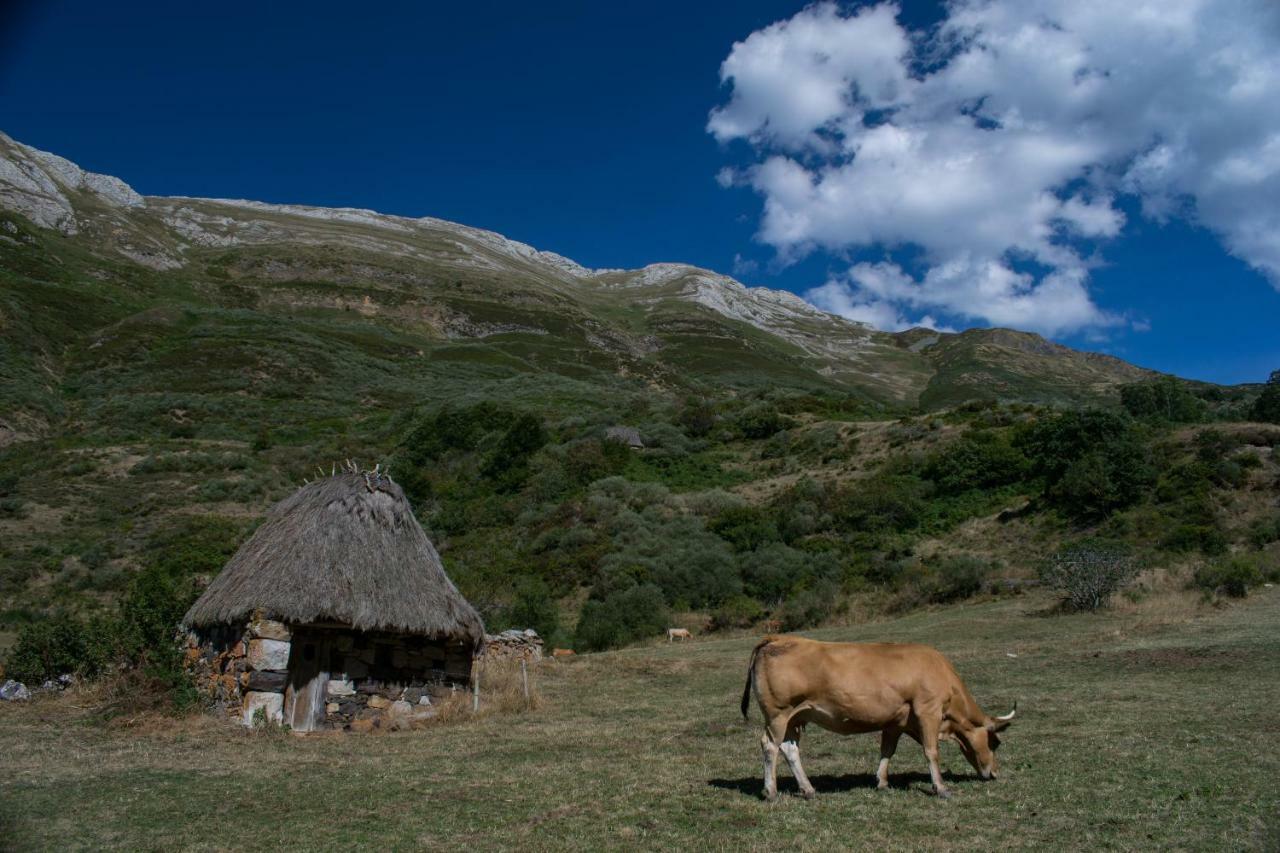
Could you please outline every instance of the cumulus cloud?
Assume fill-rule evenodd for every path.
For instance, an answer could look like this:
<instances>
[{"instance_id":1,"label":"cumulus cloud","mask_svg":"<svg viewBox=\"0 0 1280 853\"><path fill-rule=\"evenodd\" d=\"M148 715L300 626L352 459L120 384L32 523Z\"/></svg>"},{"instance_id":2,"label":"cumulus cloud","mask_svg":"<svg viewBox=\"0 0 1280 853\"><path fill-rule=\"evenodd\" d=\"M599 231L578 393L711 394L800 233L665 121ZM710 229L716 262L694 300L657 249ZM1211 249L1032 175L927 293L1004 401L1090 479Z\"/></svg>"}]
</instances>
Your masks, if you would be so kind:
<instances>
[{"instance_id":1,"label":"cumulus cloud","mask_svg":"<svg viewBox=\"0 0 1280 853\"><path fill-rule=\"evenodd\" d=\"M720 70L732 93L711 115L707 129L721 141L746 140L757 155L753 166L720 174L721 185L750 185L764 198L759 237L786 261L820 249L840 254L875 246L900 262L857 265L807 294L819 306L892 329L925 312L1057 334L1116 325L1122 320L1098 307L1088 291L1090 260L1100 242L1121 236L1126 222L1117 199L1131 195L1154 220L1183 216L1211 230L1228 250L1280 287L1280 33L1280 3L1264 0L952 0L939 26L925 34L904 29L891 2L847 12L823 2L737 42Z\"/></svg>"}]
</instances>

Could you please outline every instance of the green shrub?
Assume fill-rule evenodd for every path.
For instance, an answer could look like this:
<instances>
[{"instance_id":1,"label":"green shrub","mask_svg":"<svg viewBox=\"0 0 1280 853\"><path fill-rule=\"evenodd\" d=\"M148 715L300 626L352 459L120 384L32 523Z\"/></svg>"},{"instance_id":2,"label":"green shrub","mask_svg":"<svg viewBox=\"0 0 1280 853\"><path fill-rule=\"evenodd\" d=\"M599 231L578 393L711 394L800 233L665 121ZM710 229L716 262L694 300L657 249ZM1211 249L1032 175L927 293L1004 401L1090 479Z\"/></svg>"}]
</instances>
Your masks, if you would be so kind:
<instances>
[{"instance_id":1,"label":"green shrub","mask_svg":"<svg viewBox=\"0 0 1280 853\"><path fill-rule=\"evenodd\" d=\"M515 595L500 624L492 627L499 630L506 628L534 629L546 642L551 643L559 634L560 626L558 605L546 582L537 577L527 577L517 582Z\"/></svg>"},{"instance_id":2,"label":"green shrub","mask_svg":"<svg viewBox=\"0 0 1280 853\"><path fill-rule=\"evenodd\" d=\"M871 532L902 531L908 530L918 525L926 510L927 485L915 477L899 475L878 475L842 488L834 499L834 511L840 522L857 530Z\"/></svg>"},{"instance_id":3,"label":"green shrub","mask_svg":"<svg viewBox=\"0 0 1280 853\"><path fill-rule=\"evenodd\" d=\"M1084 544L1060 552L1042 565L1040 575L1042 581L1047 587L1062 593L1064 608L1077 611L1094 611L1106 606L1112 596L1137 574L1137 565L1122 549L1102 544Z\"/></svg>"},{"instance_id":4,"label":"green shrub","mask_svg":"<svg viewBox=\"0 0 1280 853\"><path fill-rule=\"evenodd\" d=\"M1274 517L1257 519L1250 526L1247 537L1250 545L1256 549L1261 549L1273 542L1280 541L1280 514Z\"/></svg>"},{"instance_id":5,"label":"green shrub","mask_svg":"<svg viewBox=\"0 0 1280 853\"><path fill-rule=\"evenodd\" d=\"M601 600L589 600L584 604L575 634L575 647L585 650L601 650L619 646L661 634L669 623L669 613L661 590L654 585L640 585L616 592Z\"/></svg>"},{"instance_id":6,"label":"green shrub","mask_svg":"<svg viewBox=\"0 0 1280 853\"><path fill-rule=\"evenodd\" d=\"M781 625L782 631L792 631L815 626L825 620L834 612L838 597L838 590L834 583L821 583L813 587L796 592L784 602L775 615Z\"/></svg>"},{"instance_id":7,"label":"green shrub","mask_svg":"<svg viewBox=\"0 0 1280 853\"><path fill-rule=\"evenodd\" d=\"M738 552L752 551L765 544L780 541L780 536L775 519L767 509L754 506L743 506L729 509L708 523L708 529L726 541Z\"/></svg>"},{"instance_id":8,"label":"green shrub","mask_svg":"<svg viewBox=\"0 0 1280 853\"><path fill-rule=\"evenodd\" d=\"M738 595L727 600L713 611L711 619L712 630L722 630L732 628L744 628L749 627L761 619L764 614L763 608L757 600L745 595Z\"/></svg>"},{"instance_id":9,"label":"green shrub","mask_svg":"<svg viewBox=\"0 0 1280 853\"><path fill-rule=\"evenodd\" d=\"M981 591L991 566L986 561L970 556L945 557L934 565L923 586L923 590L927 600L931 603L943 604L963 600L977 595Z\"/></svg>"},{"instance_id":10,"label":"green shrub","mask_svg":"<svg viewBox=\"0 0 1280 853\"><path fill-rule=\"evenodd\" d=\"M792 426L792 421L778 411L776 407L766 402L759 402L748 406L736 417L735 424L739 433L746 439L766 439Z\"/></svg>"},{"instance_id":11,"label":"green shrub","mask_svg":"<svg viewBox=\"0 0 1280 853\"><path fill-rule=\"evenodd\" d=\"M1027 474L1030 466L1026 456L1003 435L985 431L971 431L957 441L930 456L923 469L923 475L934 482L941 494L957 494L974 489L991 489L1021 481Z\"/></svg>"},{"instance_id":12,"label":"green shrub","mask_svg":"<svg viewBox=\"0 0 1280 853\"><path fill-rule=\"evenodd\" d=\"M7 656L5 669L7 677L35 685L64 674L71 674L85 678L91 678L103 672L115 658L117 630L115 625L101 619L87 622L68 614L61 614L29 623L22 628L13 647Z\"/></svg>"},{"instance_id":13,"label":"green shrub","mask_svg":"<svg viewBox=\"0 0 1280 853\"><path fill-rule=\"evenodd\" d=\"M1254 403L1250 413L1253 420L1280 424L1280 369L1272 372L1260 395Z\"/></svg>"},{"instance_id":14,"label":"green shrub","mask_svg":"<svg viewBox=\"0 0 1280 853\"><path fill-rule=\"evenodd\" d=\"M1227 552L1228 543L1224 532L1214 524L1183 523L1176 526L1160 543L1161 547L1167 550L1179 552L1198 551L1207 555L1219 555Z\"/></svg>"},{"instance_id":15,"label":"green shrub","mask_svg":"<svg viewBox=\"0 0 1280 853\"><path fill-rule=\"evenodd\" d=\"M1239 598L1247 596L1249 589L1261 583L1263 578L1258 566L1253 560L1242 556L1234 556L1209 562L1199 567L1194 574L1193 584L1208 594L1218 594Z\"/></svg>"},{"instance_id":16,"label":"green shrub","mask_svg":"<svg viewBox=\"0 0 1280 853\"><path fill-rule=\"evenodd\" d=\"M1128 413L1139 418L1146 418L1174 423L1191 423L1203 420L1207 412L1207 405L1193 393L1184 382L1173 377L1163 377L1154 381L1128 384L1120 387L1121 403Z\"/></svg>"},{"instance_id":17,"label":"green shrub","mask_svg":"<svg viewBox=\"0 0 1280 853\"><path fill-rule=\"evenodd\" d=\"M0 518L11 518L18 519L26 517L27 513L25 502L22 498L15 496L6 497L0 498Z\"/></svg>"}]
</instances>

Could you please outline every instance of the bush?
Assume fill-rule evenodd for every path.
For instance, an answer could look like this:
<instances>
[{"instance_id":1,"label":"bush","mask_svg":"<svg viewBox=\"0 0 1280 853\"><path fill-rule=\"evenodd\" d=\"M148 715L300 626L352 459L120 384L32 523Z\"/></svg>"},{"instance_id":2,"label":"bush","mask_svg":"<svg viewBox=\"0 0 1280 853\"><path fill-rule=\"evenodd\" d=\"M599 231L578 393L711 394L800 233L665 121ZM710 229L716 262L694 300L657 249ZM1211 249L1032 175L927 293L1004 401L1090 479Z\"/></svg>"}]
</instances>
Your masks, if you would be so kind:
<instances>
[{"instance_id":1,"label":"bush","mask_svg":"<svg viewBox=\"0 0 1280 853\"><path fill-rule=\"evenodd\" d=\"M838 590L834 583L821 583L811 588L799 591L786 600L776 614L783 631L793 631L817 625L829 617L835 609Z\"/></svg>"},{"instance_id":2,"label":"bush","mask_svg":"<svg viewBox=\"0 0 1280 853\"><path fill-rule=\"evenodd\" d=\"M1254 548L1259 550L1273 542L1280 541L1280 515L1269 518L1263 518L1255 520L1248 530L1248 542Z\"/></svg>"},{"instance_id":3,"label":"bush","mask_svg":"<svg viewBox=\"0 0 1280 853\"><path fill-rule=\"evenodd\" d=\"M1207 563L1196 569L1192 584L1208 594L1219 594L1240 599L1247 596L1250 587L1258 585L1262 582L1262 575L1256 563L1246 557L1235 556Z\"/></svg>"},{"instance_id":4,"label":"bush","mask_svg":"<svg viewBox=\"0 0 1280 853\"><path fill-rule=\"evenodd\" d=\"M1076 611L1093 611L1106 606L1112 596L1136 575L1137 567L1134 561L1122 551L1103 545L1083 545L1057 553L1041 569L1041 579L1046 586L1063 594L1063 606Z\"/></svg>"},{"instance_id":5,"label":"bush","mask_svg":"<svg viewBox=\"0 0 1280 853\"><path fill-rule=\"evenodd\" d=\"M1280 369L1271 373L1268 381L1253 406L1250 413L1253 420L1280 424Z\"/></svg>"},{"instance_id":6,"label":"bush","mask_svg":"<svg viewBox=\"0 0 1280 853\"><path fill-rule=\"evenodd\" d=\"M923 475L935 483L942 494L957 494L974 489L990 489L1018 482L1026 476L1029 466L1026 456L1011 444L1007 437L986 431L977 431L969 433L944 449L933 454L925 464Z\"/></svg>"},{"instance_id":7,"label":"bush","mask_svg":"<svg viewBox=\"0 0 1280 853\"><path fill-rule=\"evenodd\" d=\"M559 613L557 604L547 584L540 578L529 576L518 583L514 599L504 615L502 628L534 629L546 642L551 643L559 631Z\"/></svg>"},{"instance_id":8,"label":"bush","mask_svg":"<svg viewBox=\"0 0 1280 853\"><path fill-rule=\"evenodd\" d=\"M1121 402L1126 411L1135 417L1152 419L1175 423L1190 423L1204 420L1207 410L1206 404L1188 389L1185 383L1173 377L1163 377L1154 381L1121 385L1120 390Z\"/></svg>"},{"instance_id":9,"label":"bush","mask_svg":"<svg viewBox=\"0 0 1280 853\"><path fill-rule=\"evenodd\" d=\"M898 475L881 475L872 477L841 489L835 499L835 512L841 522L859 531L872 532L906 531L918 525L927 508L924 499L928 485L914 477Z\"/></svg>"},{"instance_id":10,"label":"bush","mask_svg":"<svg viewBox=\"0 0 1280 853\"><path fill-rule=\"evenodd\" d=\"M737 417L736 424L739 433L746 439L766 439L792 426L792 421L780 413L773 405L760 401L745 408Z\"/></svg>"},{"instance_id":11,"label":"bush","mask_svg":"<svg viewBox=\"0 0 1280 853\"><path fill-rule=\"evenodd\" d=\"M115 653L115 627L102 620L86 622L66 613L24 625L6 660L6 676L35 685L64 674L71 674L90 679L99 674L111 663Z\"/></svg>"},{"instance_id":12,"label":"bush","mask_svg":"<svg viewBox=\"0 0 1280 853\"><path fill-rule=\"evenodd\" d=\"M602 600L589 600L584 604L575 635L575 646L585 650L603 650L661 634L669 623L669 614L661 590L652 585L641 585L614 593Z\"/></svg>"},{"instance_id":13,"label":"bush","mask_svg":"<svg viewBox=\"0 0 1280 853\"><path fill-rule=\"evenodd\" d=\"M970 556L957 556L944 558L936 564L923 585L923 590L928 602L940 604L958 601L972 597L981 591L990 567L986 561Z\"/></svg>"},{"instance_id":14,"label":"bush","mask_svg":"<svg viewBox=\"0 0 1280 853\"><path fill-rule=\"evenodd\" d=\"M747 628L763 617L764 611L760 603L753 598L743 595L731 597L714 611L711 618L711 630L722 630L732 628Z\"/></svg>"},{"instance_id":15,"label":"bush","mask_svg":"<svg viewBox=\"0 0 1280 853\"><path fill-rule=\"evenodd\" d=\"M779 541L781 537L775 521L765 508L751 506L730 508L708 523L708 528L731 545L736 552L752 551L765 544Z\"/></svg>"}]
</instances>

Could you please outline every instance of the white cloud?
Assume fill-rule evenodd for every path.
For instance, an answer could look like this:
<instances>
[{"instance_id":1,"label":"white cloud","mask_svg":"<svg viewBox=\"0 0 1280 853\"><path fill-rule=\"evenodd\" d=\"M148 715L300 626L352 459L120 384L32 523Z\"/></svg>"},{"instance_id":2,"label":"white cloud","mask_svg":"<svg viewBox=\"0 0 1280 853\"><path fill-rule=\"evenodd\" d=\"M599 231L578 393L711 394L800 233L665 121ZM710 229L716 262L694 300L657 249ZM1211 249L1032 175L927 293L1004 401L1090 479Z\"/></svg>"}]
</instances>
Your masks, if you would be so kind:
<instances>
[{"instance_id":1,"label":"white cloud","mask_svg":"<svg viewBox=\"0 0 1280 853\"><path fill-rule=\"evenodd\" d=\"M720 73L733 90L728 102L712 112L707 129L723 142L746 139L758 154L755 166L721 175L722 185L749 184L765 199L759 234L785 261L819 249L839 254L875 245L891 253L914 248L922 269L915 279L896 266L860 264L808 294L816 304L890 329L906 322L906 312L939 311L957 317L1057 334L1121 322L1095 305L1088 290L1088 255L1100 241L1121 235L1126 220L1116 205L1118 195L1136 196L1146 217L1187 217L1215 233L1226 248L1280 286L1280 18L1280 2L1261 0L953 0L942 23L932 33L908 33L897 21L897 6L887 3L844 14L831 2L812 6L735 44Z\"/></svg>"}]
</instances>

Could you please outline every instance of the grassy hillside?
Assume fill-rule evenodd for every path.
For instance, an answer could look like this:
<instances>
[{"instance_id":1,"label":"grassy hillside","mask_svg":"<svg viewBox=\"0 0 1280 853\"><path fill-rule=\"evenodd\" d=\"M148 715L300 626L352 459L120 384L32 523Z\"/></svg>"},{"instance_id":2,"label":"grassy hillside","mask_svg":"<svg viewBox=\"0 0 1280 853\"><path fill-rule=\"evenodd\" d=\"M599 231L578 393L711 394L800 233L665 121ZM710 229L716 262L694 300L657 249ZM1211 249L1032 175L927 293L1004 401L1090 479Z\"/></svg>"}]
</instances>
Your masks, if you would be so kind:
<instances>
[{"instance_id":1,"label":"grassy hillside","mask_svg":"<svg viewBox=\"0 0 1280 853\"><path fill-rule=\"evenodd\" d=\"M56 176L48 177L60 200L55 227L32 219L54 196L0 185L0 434L0 637L52 615L109 613L142 570L164 570L188 595L214 572L273 504L307 478L347 458L387 465L408 491L455 579L494 627L533 621L559 641L603 648L641 637L671 618L726 627L773 619L799 628L855 610L894 611L971 594L992 578L1030 578L1053 550L1098 535L1135 553L1147 571L1179 578L1235 554L1257 563L1257 578L1274 569L1275 432L1236 423L1219 438L1150 417L1092 420L1057 431L1061 407L1116 410L1122 387L1152 378L1140 368L1005 330L889 335L817 311L790 295L752 289L708 271L676 264L597 272L465 225L355 212L168 197L120 201ZM1253 393L1202 387L1187 420L1228 425L1241 420ZM38 154L0 135L0 156L37 172L48 167ZM632 453L602 439L614 424L639 428L647 448Z\"/></svg>"},{"instance_id":2,"label":"grassy hillside","mask_svg":"<svg viewBox=\"0 0 1280 853\"><path fill-rule=\"evenodd\" d=\"M1104 615L1051 616L1049 599L1036 595L949 607L882 622L812 632L821 639L924 641L945 650L986 710L999 713L1018 700L1018 717L999 751L999 781L981 783L954 746L942 746L942 764L955 798L941 802L930 794L925 761L918 746L905 738L890 768L891 790L874 790L875 736L843 738L811 728L801 744L805 767L820 796L802 801L783 769L777 805L760 801L759 710L743 725L736 709L753 637L643 647L543 665L533 674L545 700L538 711L386 736L298 738L251 733L206 718L104 726L85 708L101 700L93 693L0 708L0 744L8 769L0 785L0 819L7 849L277 849L305 836L311 846L449 849L820 849L849 848L966 850L1104 847L1108 849L1269 850L1280 840L1275 804L1280 793L1274 708L1280 699L1280 594L1268 588L1242 604L1201 610L1181 597L1126 606Z\"/></svg>"}]
</instances>

